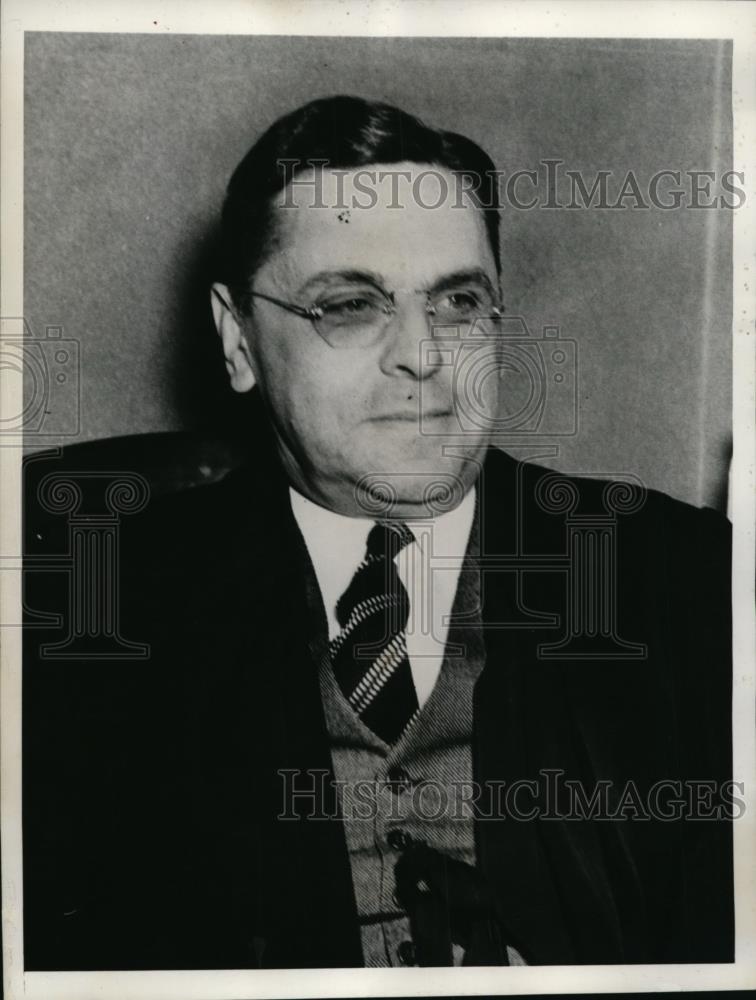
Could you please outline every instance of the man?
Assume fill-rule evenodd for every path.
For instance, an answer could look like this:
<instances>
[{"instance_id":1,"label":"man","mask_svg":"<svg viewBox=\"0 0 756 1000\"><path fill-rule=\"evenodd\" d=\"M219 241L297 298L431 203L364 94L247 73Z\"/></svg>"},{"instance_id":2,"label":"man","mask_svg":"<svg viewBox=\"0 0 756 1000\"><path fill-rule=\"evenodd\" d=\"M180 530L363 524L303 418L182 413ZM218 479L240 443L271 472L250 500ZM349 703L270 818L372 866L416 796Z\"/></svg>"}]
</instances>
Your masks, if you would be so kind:
<instances>
[{"instance_id":1,"label":"man","mask_svg":"<svg viewBox=\"0 0 756 1000\"><path fill-rule=\"evenodd\" d=\"M27 963L34 968L197 968L727 961L733 958L731 837L723 791L730 772L729 560L725 519L655 494L556 475L490 447L507 399L507 328L499 284L500 258L493 163L471 140L427 127L398 108L344 97L316 101L276 122L251 150L231 179L223 215L221 266L211 301L232 387L248 396L249 462L219 482L156 501L123 528L123 634L150 643L150 659L56 665L33 662L40 639L30 628L27 639ZM484 373L468 399L457 376L471 357ZM31 590L35 610L52 610L52 598Z\"/></svg>"}]
</instances>

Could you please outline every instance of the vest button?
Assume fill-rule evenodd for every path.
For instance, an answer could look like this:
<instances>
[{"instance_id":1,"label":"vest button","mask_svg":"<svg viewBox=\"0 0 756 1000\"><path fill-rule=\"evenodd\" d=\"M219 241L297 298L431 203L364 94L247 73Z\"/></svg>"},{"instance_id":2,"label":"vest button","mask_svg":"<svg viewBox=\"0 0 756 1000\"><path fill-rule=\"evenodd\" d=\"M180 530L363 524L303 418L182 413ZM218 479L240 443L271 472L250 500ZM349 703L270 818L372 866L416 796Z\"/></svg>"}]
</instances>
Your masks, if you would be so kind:
<instances>
[{"instance_id":1,"label":"vest button","mask_svg":"<svg viewBox=\"0 0 756 1000\"><path fill-rule=\"evenodd\" d=\"M389 832L387 838L387 842L392 849L399 851L405 850L412 842L411 836L401 829L394 829Z\"/></svg>"},{"instance_id":2,"label":"vest button","mask_svg":"<svg viewBox=\"0 0 756 1000\"><path fill-rule=\"evenodd\" d=\"M397 949L397 955L400 963L405 966L414 966L416 962L415 948L413 943L409 940L405 940L400 943Z\"/></svg>"}]
</instances>

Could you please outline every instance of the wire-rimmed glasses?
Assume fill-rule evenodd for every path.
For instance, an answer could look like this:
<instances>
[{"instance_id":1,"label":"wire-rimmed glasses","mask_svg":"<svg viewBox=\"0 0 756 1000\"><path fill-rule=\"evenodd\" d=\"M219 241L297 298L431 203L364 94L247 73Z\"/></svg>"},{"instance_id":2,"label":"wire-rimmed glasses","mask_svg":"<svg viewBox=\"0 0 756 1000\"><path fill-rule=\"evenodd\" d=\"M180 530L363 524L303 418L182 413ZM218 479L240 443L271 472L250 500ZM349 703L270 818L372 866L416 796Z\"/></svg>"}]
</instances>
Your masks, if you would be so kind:
<instances>
[{"instance_id":1,"label":"wire-rimmed glasses","mask_svg":"<svg viewBox=\"0 0 756 1000\"><path fill-rule=\"evenodd\" d=\"M396 293L387 291L376 285L349 283L330 289L308 305L292 303L260 291L250 291L250 296L264 300L311 321L318 335L333 348L362 348L371 346L380 340L397 310ZM401 293L425 296L425 313L431 318L430 329L456 327L460 337L468 336L474 330L482 334L489 332L503 316L503 309L487 282L472 281L445 286L436 290Z\"/></svg>"}]
</instances>

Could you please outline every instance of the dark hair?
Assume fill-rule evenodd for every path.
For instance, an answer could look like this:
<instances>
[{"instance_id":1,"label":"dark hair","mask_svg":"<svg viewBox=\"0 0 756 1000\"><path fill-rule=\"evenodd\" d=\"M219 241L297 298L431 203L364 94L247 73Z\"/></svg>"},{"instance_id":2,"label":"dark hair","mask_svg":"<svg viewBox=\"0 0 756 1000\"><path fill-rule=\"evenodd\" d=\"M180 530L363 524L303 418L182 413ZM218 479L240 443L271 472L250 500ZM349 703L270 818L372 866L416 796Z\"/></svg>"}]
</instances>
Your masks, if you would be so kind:
<instances>
[{"instance_id":1,"label":"dark hair","mask_svg":"<svg viewBox=\"0 0 756 1000\"><path fill-rule=\"evenodd\" d=\"M331 168L348 169L382 163L414 162L447 169L472 180L468 186L471 199L483 211L488 236L498 272L500 268L498 199L494 163L475 142L461 135L428 127L419 119L395 107L350 96L335 96L316 100L278 119L257 141L237 167L229 183L222 213L220 257L220 278L228 286L236 306L244 313L249 312L251 279L270 251L273 232L273 196L283 190L299 170L308 168L308 161L325 161Z\"/></svg>"}]
</instances>

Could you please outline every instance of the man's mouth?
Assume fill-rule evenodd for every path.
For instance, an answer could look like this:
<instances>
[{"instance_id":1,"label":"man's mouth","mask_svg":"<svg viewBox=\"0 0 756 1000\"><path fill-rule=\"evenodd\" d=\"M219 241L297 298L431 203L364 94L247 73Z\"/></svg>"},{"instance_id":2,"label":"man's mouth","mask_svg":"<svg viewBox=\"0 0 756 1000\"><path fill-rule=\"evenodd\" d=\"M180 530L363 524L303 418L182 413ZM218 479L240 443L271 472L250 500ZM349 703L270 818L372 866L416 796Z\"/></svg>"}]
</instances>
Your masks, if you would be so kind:
<instances>
[{"instance_id":1,"label":"man's mouth","mask_svg":"<svg viewBox=\"0 0 756 1000\"><path fill-rule=\"evenodd\" d=\"M429 420L447 418L451 416L451 411L447 409L431 409L420 415L417 410L409 411L394 411L376 416L370 418L372 422L384 423L385 422L410 422L415 424L419 424Z\"/></svg>"}]
</instances>

